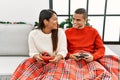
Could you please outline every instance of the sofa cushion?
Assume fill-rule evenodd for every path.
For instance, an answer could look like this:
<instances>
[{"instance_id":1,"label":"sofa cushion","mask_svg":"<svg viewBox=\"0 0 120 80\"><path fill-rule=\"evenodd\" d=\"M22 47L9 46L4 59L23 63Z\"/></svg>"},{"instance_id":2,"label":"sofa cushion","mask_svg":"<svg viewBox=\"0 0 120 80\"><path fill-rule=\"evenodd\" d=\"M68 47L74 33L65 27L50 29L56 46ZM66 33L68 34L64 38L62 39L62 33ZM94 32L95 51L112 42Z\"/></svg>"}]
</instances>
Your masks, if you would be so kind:
<instances>
[{"instance_id":1,"label":"sofa cushion","mask_svg":"<svg viewBox=\"0 0 120 80\"><path fill-rule=\"evenodd\" d=\"M28 24L0 24L0 55L28 55L28 37L29 33L33 28L35 26Z\"/></svg>"}]
</instances>

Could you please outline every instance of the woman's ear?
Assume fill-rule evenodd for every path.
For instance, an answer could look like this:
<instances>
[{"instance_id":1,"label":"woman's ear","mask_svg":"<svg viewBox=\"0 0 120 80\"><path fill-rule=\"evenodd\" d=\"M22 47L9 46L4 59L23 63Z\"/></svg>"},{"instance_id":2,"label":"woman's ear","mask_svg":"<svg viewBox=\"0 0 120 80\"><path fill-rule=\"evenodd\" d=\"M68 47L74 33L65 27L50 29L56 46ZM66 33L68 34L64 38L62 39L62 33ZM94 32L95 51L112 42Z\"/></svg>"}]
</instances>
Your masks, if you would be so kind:
<instances>
[{"instance_id":1,"label":"woman's ear","mask_svg":"<svg viewBox=\"0 0 120 80\"><path fill-rule=\"evenodd\" d=\"M43 21L46 26L48 23L48 21L46 19Z\"/></svg>"}]
</instances>

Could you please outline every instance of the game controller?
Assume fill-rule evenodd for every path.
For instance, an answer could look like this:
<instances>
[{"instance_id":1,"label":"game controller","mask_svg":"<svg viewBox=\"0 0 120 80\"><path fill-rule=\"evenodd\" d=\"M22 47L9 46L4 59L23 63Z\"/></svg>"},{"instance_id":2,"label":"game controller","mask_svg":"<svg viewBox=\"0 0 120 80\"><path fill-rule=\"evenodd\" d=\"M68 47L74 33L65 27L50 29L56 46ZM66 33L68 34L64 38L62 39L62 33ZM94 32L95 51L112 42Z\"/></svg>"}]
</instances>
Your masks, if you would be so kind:
<instances>
[{"instance_id":1,"label":"game controller","mask_svg":"<svg viewBox=\"0 0 120 80\"><path fill-rule=\"evenodd\" d=\"M78 54L80 55L75 57L80 58L86 58L84 57L89 55L87 54Z\"/></svg>"},{"instance_id":2,"label":"game controller","mask_svg":"<svg viewBox=\"0 0 120 80\"><path fill-rule=\"evenodd\" d=\"M47 63L50 61L48 60L54 59L54 56L50 56L47 52L43 52L42 55L43 56L39 56Z\"/></svg>"}]
</instances>

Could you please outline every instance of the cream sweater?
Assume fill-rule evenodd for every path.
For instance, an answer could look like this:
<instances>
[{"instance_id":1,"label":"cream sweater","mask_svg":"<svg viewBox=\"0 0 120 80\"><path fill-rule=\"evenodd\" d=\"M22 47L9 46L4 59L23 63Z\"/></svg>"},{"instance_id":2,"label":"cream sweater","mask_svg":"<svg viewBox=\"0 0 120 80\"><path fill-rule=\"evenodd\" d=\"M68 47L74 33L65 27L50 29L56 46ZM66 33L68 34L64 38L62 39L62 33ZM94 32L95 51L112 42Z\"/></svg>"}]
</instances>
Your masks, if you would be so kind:
<instances>
[{"instance_id":1,"label":"cream sweater","mask_svg":"<svg viewBox=\"0 0 120 80\"><path fill-rule=\"evenodd\" d=\"M51 33L49 34L47 34L43 33L40 29L36 29L32 31L31 31L29 35L28 41L29 47L29 53L30 57L32 57L36 54L39 54L41 52L47 52L51 55L53 55L53 50L51 37ZM65 34L63 30L59 28L58 31L58 43L57 52L56 50L57 55L60 54L64 57L66 57L68 51L67 50L67 43Z\"/></svg>"}]
</instances>

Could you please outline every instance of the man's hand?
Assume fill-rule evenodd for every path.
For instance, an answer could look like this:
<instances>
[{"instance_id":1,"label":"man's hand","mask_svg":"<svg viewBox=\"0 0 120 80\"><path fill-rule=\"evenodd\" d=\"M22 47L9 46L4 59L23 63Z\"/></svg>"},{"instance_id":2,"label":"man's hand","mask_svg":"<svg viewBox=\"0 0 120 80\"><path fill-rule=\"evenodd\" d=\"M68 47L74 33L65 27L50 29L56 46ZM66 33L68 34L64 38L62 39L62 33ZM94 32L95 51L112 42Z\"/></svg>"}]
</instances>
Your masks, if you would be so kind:
<instances>
[{"instance_id":1,"label":"man's hand","mask_svg":"<svg viewBox=\"0 0 120 80\"><path fill-rule=\"evenodd\" d=\"M73 59L77 61L78 61L82 58L77 58L78 55L79 57L80 53L78 51L77 53L71 54L70 54L69 58Z\"/></svg>"},{"instance_id":2,"label":"man's hand","mask_svg":"<svg viewBox=\"0 0 120 80\"><path fill-rule=\"evenodd\" d=\"M94 60L94 58L90 53L86 52L87 53L83 53L89 56L84 56L84 58L83 58L86 62L90 62Z\"/></svg>"}]
</instances>

